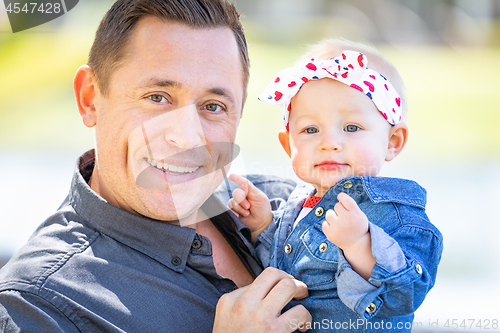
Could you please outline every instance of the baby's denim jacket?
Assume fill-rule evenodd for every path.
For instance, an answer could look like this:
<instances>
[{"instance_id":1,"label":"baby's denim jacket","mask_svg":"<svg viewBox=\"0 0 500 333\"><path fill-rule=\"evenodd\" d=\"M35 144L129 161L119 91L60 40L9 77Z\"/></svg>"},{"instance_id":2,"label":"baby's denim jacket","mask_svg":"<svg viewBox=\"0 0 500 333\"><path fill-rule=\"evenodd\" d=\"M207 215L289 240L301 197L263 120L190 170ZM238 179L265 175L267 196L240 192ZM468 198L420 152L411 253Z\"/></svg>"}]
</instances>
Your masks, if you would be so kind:
<instances>
[{"instance_id":1,"label":"baby's denim jacket","mask_svg":"<svg viewBox=\"0 0 500 333\"><path fill-rule=\"evenodd\" d=\"M443 247L441 233L429 220L425 212L426 191L414 181L402 179L379 177L350 177L340 181L328 191L308 214L292 229L293 224L305 199L315 191L311 184L299 184L286 201L274 213L275 218L267 230L260 234L255 244L257 254L264 266L278 267L308 285L309 297L299 301L292 300L284 311L298 304L302 304L311 312L314 328L311 332L410 332L415 310L419 307L434 284ZM373 254L376 262L368 282L352 270L340 249L328 240L321 229L327 209L333 209L337 201L337 196L341 191L352 197L368 218ZM298 328L299 323L291 323L293 328Z\"/></svg>"}]
</instances>

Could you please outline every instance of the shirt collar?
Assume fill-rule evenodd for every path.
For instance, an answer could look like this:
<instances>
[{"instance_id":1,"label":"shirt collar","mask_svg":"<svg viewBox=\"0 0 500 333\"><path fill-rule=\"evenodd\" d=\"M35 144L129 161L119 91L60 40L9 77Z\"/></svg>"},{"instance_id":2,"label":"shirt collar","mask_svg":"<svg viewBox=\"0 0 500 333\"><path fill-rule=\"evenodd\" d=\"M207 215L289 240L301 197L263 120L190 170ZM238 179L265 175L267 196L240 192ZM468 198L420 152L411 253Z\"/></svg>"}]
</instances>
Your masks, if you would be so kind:
<instances>
[{"instance_id":1,"label":"shirt collar","mask_svg":"<svg viewBox=\"0 0 500 333\"><path fill-rule=\"evenodd\" d=\"M95 151L91 150L81 156L77 165L72 182L72 187L69 197L70 203L78 214L100 232L109 236L120 242L145 254L175 271L180 272L184 270L196 233L195 229L180 226L142 216L135 215L110 204L93 191L87 183L91 176L95 160ZM198 235L208 242L208 238Z\"/></svg>"}]
</instances>

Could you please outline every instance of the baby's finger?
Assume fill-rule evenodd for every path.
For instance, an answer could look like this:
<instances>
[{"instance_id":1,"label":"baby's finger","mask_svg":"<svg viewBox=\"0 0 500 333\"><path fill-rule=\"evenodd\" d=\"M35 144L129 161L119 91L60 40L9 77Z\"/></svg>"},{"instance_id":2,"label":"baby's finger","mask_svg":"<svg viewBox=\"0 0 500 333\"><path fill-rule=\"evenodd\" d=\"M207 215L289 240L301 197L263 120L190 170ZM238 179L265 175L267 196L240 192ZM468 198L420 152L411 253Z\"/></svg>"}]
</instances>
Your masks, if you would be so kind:
<instances>
[{"instance_id":1,"label":"baby's finger","mask_svg":"<svg viewBox=\"0 0 500 333\"><path fill-rule=\"evenodd\" d=\"M251 213L250 212L239 205L234 199L230 199L228 202L228 207L238 216L247 216Z\"/></svg>"},{"instance_id":2,"label":"baby's finger","mask_svg":"<svg viewBox=\"0 0 500 333\"><path fill-rule=\"evenodd\" d=\"M325 217L325 222L330 225L330 224L335 223L335 222L338 218L338 216L336 212L334 210L330 209L326 212Z\"/></svg>"},{"instance_id":3,"label":"baby's finger","mask_svg":"<svg viewBox=\"0 0 500 333\"><path fill-rule=\"evenodd\" d=\"M243 207L243 208L248 209L250 208L250 204L246 198L247 197L247 193L244 193L246 192L239 188L234 190L233 190L232 194L234 201Z\"/></svg>"},{"instance_id":4,"label":"baby's finger","mask_svg":"<svg viewBox=\"0 0 500 333\"><path fill-rule=\"evenodd\" d=\"M245 197L248 193L248 186L249 182L246 178L236 174L231 174L229 177L230 181L231 180L238 185L240 189L242 189L245 193ZM234 195L234 190L233 192L233 197Z\"/></svg>"},{"instance_id":5,"label":"baby's finger","mask_svg":"<svg viewBox=\"0 0 500 333\"><path fill-rule=\"evenodd\" d=\"M348 211L355 211L358 209L359 209L357 204L354 199L345 193L341 192L337 197L337 200L338 198L340 204Z\"/></svg>"}]
</instances>

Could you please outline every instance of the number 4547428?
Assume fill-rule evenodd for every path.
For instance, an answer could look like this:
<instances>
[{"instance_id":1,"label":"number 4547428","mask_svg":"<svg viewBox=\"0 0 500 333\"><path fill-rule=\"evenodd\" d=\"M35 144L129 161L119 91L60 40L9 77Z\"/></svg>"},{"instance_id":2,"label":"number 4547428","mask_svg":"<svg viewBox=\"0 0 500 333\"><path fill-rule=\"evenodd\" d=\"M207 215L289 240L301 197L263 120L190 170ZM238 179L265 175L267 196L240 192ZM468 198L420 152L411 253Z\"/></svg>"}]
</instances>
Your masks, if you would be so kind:
<instances>
[{"instance_id":1,"label":"number 4547428","mask_svg":"<svg viewBox=\"0 0 500 333\"><path fill-rule=\"evenodd\" d=\"M445 321L444 327L448 329L473 329L471 328L488 330L491 329L499 329L498 319L489 320L491 319L476 320L478 319L463 319L461 322L457 319L449 319Z\"/></svg>"},{"instance_id":2,"label":"number 4547428","mask_svg":"<svg viewBox=\"0 0 500 333\"><path fill-rule=\"evenodd\" d=\"M49 14L56 13L56 14L61 12L61 3L45 3L26 3L21 7L22 3L10 3L5 10L9 13L15 13L15 14L23 12L27 14L35 14L44 13Z\"/></svg>"}]
</instances>

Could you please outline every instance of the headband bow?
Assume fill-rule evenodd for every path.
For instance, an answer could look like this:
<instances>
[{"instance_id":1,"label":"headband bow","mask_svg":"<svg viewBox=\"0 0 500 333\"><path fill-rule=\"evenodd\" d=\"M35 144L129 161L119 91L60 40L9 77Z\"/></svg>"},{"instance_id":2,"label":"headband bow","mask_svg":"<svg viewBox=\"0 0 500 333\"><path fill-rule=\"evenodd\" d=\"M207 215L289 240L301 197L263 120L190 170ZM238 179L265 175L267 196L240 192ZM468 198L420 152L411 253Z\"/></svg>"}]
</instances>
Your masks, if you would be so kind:
<instances>
[{"instance_id":1,"label":"headband bow","mask_svg":"<svg viewBox=\"0 0 500 333\"><path fill-rule=\"evenodd\" d=\"M290 110L290 102L293 96L295 96L303 84L310 80L316 80L324 78L329 78L334 79L343 83L362 92L371 99L379 111L391 125L395 125L401 122L402 116L401 100L399 95L393 86L384 76L373 70L367 67L368 61L364 55L358 52L347 50L342 52L341 56L327 60L313 59L305 65L292 67L284 69L278 73L274 81L270 83L259 97L259 100L271 104L284 104L283 117L285 126L288 132L288 122Z\"/></svg>"}]
</instances>

